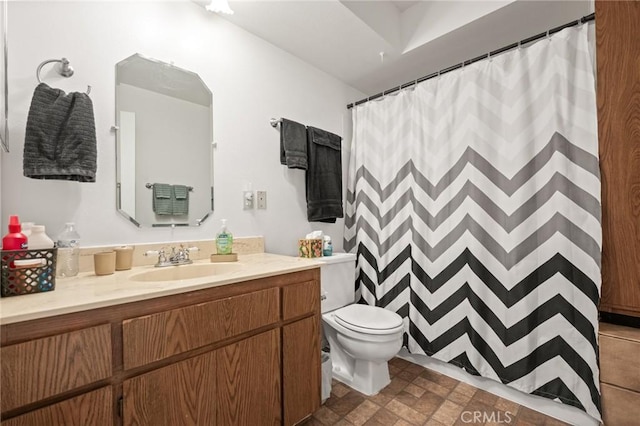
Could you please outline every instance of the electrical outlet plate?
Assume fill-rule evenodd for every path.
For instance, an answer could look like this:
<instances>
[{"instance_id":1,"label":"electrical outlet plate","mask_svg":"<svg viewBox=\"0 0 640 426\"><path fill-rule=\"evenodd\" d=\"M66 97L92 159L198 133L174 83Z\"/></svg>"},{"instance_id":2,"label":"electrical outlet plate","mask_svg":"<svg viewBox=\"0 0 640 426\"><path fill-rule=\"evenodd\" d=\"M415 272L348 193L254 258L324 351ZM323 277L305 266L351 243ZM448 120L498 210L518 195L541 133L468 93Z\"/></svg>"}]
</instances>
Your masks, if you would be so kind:
<instances>
[{"instance_id":1,"label":"electrical outlet plate","mask_svg":"<svg viewBox=\"0 0 640 426\"><path fill-rule=\"evenodd\" d=\"M266 209L267 207L267 195L266 191L257 191L257 208L260 209Z\"/></svg>"}]
</instances>

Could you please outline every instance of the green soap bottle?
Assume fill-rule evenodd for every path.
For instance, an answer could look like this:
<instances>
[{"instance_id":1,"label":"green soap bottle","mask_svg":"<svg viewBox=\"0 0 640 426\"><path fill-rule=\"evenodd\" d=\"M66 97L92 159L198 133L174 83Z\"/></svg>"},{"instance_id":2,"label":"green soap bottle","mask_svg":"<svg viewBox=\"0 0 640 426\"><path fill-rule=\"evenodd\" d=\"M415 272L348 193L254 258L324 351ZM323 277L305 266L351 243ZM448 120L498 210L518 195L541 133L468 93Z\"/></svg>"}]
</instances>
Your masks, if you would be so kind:
<instances>
[{"instance_id":1,"label":"green soap bottle","mask_svg":"<svg viewBox=\"0 0 640 426\"><path fill-rule=\"evenodd\" d=\"M216 246L217 254L232 254L233 235L227 230L226 219L222 219L222 226L220 230L216 236Z\"/></svg>"}]
</instances>

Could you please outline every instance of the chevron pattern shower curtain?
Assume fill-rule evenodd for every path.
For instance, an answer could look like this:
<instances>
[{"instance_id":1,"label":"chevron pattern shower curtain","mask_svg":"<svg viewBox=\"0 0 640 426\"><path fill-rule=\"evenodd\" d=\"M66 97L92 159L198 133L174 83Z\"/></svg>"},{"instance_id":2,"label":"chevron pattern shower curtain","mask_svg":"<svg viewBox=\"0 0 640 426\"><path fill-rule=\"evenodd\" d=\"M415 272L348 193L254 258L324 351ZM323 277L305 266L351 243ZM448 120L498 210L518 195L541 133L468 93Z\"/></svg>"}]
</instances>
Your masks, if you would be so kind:
<instances>
[{"instance_id":1,"label":"chevron pattern shower curtain","mask_svg":"<svg viewBox=\"0 0 640 426\"><path fill-rule=\"evenodd\" d=\"M597 330L601 252L601 213L594 72L585 26L566 29L534 44L420 83L416 88L353 108L354 132L348 182L345 248L358 254L357 286L362 302L396 311L407 320L408 350L460 366L470 373L494 379L520 390L574 405L600 420Z\"/></svg>"}]
</instances>

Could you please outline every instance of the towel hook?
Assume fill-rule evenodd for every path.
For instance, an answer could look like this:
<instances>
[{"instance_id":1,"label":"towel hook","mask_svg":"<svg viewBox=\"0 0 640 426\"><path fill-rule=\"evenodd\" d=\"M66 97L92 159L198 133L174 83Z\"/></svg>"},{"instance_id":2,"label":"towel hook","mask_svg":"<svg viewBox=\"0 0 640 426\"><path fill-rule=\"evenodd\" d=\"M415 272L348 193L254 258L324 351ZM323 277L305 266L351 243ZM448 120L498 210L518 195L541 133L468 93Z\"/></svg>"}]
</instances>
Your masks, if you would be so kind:
<instances>
[{"instance_id":1,"label":"towel hook","mask_svg":"<svg viewBox=\"0 0 640 426\"><path fill-rule=\"evenodd\" d=\"M60 64L56 68L57 72L64 77L69 78L74 74L74 70L70 63L65 57L61 59L52 59L46 60L39 64L37 68L37 79L39 83L42 83L42 80L40 76L41 70L44 65L55 62ZM91 91L91 86L88 84L86 94L89 95Z\"/></svg>"}]
</instances>

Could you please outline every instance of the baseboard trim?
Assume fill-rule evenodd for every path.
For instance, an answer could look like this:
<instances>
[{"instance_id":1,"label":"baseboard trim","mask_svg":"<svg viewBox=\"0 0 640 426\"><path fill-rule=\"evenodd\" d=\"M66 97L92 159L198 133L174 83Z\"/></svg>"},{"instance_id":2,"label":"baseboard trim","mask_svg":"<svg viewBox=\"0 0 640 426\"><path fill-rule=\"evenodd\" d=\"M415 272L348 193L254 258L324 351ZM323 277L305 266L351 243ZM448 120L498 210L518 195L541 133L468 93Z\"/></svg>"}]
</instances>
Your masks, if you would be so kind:
<instances>
[{"instance_id":1,"label":"baseboard trim","mask_svg":"<svg viewBox=\"0 0 640 426\"><path fill-rule=\"evenodd\" d=\"M640 317L637 317L626 315L609 312L600 311L600 321L612 324L636 328L640 328Z\"/></svg>"}]
</instances>

